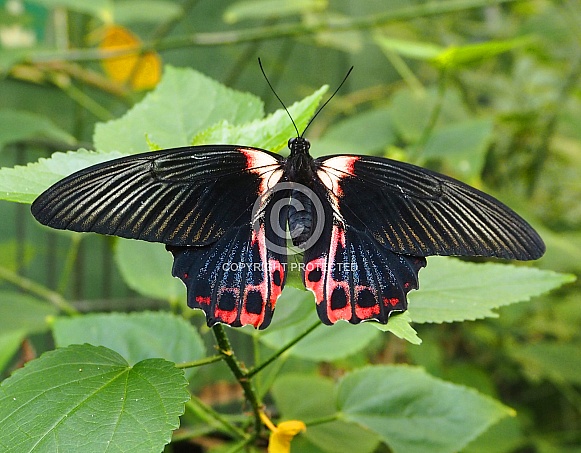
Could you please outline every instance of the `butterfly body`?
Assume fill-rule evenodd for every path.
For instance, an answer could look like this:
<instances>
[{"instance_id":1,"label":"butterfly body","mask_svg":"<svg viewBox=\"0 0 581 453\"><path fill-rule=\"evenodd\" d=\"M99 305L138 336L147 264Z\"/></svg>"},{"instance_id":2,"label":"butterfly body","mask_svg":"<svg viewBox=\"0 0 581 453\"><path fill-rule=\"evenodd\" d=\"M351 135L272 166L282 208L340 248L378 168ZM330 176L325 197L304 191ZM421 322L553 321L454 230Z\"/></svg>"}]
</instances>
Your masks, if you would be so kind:
<instances>
[{"instance_id":1,"label":"butterfly body","mask_svg":"<svg viewBox=\"0 0 581 453\"><path fill-rule=\"evenodd\" d=\"M204 310L209 326L219 322L233 326L252 325L261 329L268 326L290 270L287 257L292 253L301 253L300 270L305 287L314 294L319 317L327 325L342 319L355 324L368 319L386 323L392 313L406 310L408 291L418 288L418 273L429 255L491 256L508 259L536 259L544 253L544 244L536 232L519 216L497 200L452 178L412 165L378 157L345 155L310 157L308 140L299 137L289 140L290 155L286 158L262 149L231 145L214 145L179 148L124 157L82 170L60 181L39 196L32 206L32 214L42 223L55 228L94 232L163 243L174 256L173 275L182 279L188 290L188 306Z\"/></svg>"}]
</instances>

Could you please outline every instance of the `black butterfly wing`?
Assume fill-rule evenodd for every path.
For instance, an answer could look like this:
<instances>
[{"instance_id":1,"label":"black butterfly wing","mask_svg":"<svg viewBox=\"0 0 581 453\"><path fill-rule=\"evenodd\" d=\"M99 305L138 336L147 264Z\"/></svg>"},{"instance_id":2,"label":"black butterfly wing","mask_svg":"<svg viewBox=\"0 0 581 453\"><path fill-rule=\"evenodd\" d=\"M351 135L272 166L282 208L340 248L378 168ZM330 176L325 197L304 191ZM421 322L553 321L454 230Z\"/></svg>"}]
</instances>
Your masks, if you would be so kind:
<instances>
[{"instance_id":1,"label":"black butterfly wing","mask_svg":"<svg viewBox=\"0 0 581 453\"><path fill-rule=\"evenodd\" d=\"M199 308L205 311L208 327L220 322L236 327L250 324L257 328L264 329L270 324L276 302L282 291L286 278L286 266L285 239L274 232L272 223L270 222L272 210L278 200L288 197L287 191L278 191L260 198L254 207L250 207L245 218L250 218L251 210L253 215L252 221L229 229L215 244L199 247L180 247L166 246L174 255L173 275L180 278L188 289L188 305L192 308Z\"/></svg>"},{"instance_id":2,"label":"black butterfly wing","mask_svg":"<svg viewBox=\"0 0 581 453\"><path fill-rule=\"evenodd\" d=\"M70 175L49 188L34 201L31 210L37 221L54 228L84 232L88 231L179 246L203 245L215 242L231 228L250 224L250 208L257 198L282 176L281 164L283 158L273 153L258 149L224 145L177 148L129 156L102 163Z\"/></svg>"},{"instance_id":3,"label":"black butterfly wing","mask_svg":"<svg viewBox=\"0 0 581 453\"><path fill-rule=\"evenodd\" d=\"M541 238L528 223L509 208L494 198L455 179L409 164L376 157L342 155L319 158L315 162L318 168L317 173L322 182L337 200L337 208L346 223L359 231L364 231L380 245L397 253L416 256L443 255L485 256L523 260L537 259L544 254L545 246Z\"/></svg>"}]
</instances>

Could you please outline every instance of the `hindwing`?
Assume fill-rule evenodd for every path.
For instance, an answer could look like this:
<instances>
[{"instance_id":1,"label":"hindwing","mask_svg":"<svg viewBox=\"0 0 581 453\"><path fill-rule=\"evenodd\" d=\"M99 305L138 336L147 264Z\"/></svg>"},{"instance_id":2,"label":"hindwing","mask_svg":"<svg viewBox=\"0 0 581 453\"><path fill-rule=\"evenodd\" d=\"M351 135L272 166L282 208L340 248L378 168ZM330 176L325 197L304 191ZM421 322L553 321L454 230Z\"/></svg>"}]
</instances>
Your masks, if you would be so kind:
<instances>
[{"instance_id":1,"label":"hindwing","mask_svg":"<svg viewBox=\"0 0 581 453\"><path fill-rule=\"evenodd\" d=\"M277 191L260 198L253 208L245 217L252 220L240 226L232 227L213 244L199 247L179 247L167 246L174 256L173 275L181 279L187 287L188 297L188 305L192 308L200 308L205 312L208 326L212 326L217 323L223 323L237 327L249 324L264 330L270 323L276 302L282 291L286 278L285 238L278 235L269 219L278 200L285 199L289 194L285 191ZM281 226L283 219L279 217L277 225Z\"/></svg>"},{"instance_id":2,"label":"hindwing","mask_svg":"<svg viewBox=\"0 0 581 453\"><path fill-rule=\"evenodd\" d=\"M324 324L332 324L342 319L354 324L372 319L385 324L393 312L401 312L407 310L407 294L410 290L418 288L418 271L427 264L423 257L410 256L396 253L380 244L365 229L357 229L345 222L340 210L340 192L337 187L332 190L319 183L316 192L320 194L319 199L325 213L325 221L321 234L314 246L305 250L303 258L304 267L302 276L305 287L314 293L318 316Z\"/></svg>"}]
</instances>

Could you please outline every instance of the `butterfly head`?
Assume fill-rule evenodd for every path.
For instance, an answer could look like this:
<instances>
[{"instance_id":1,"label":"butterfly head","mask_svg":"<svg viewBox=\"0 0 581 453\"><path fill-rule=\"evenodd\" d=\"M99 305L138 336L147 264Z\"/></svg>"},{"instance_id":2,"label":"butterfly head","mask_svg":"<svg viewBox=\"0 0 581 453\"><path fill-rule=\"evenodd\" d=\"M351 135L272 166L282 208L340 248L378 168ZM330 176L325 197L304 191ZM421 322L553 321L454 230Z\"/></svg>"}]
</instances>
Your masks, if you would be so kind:
<instances>
[{"instance_id":1,"label":"butterfly head","mask_svg":"<svg viewBox=\"0 0 581 453\"><path fill-rule=\"evenodd\" d=\"M291 156L295 156L301 154L308 155L310 147L310 142L305 138L301 136L297 136L289 139L288 143L288 147L291 152Z\"/></svg>"}]
</instances>

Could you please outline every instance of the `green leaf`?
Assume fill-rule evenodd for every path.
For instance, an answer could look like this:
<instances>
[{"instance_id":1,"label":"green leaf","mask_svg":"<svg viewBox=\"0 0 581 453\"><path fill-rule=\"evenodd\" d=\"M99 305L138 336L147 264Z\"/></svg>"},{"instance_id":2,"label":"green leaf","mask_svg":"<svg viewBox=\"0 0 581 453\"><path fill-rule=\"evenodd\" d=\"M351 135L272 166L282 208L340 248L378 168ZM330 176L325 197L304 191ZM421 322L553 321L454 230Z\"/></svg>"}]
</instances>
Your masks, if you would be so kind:
<instances>
[{"instance_id":1,"label":"green leaf","mask_svg":"<svg viewBox=\"0 0 581 453\"><path fill-rule=\"evenodd\" d=\"M357 423L377 433L390 447L396 453L423 453L427 451L434 453L457 452L500 419L514 412L500 403L471 389L442 381L431 376L419 368L404 366L373 366L354 371L345 376L339 385L338 404L344 419Z\"/></svg>"},{"instance_id":2,"label":"green leaf","mask_svg":"<svg viewBox=\"0 0 581 453\"><path fill-rule=\"evenodd\" d=\"M245 20L260 20L278 18L295 15L324 10L327 5L327 0L248 0L244 1L238 1L229 6L225 11L223 17L225 22L231 24Z\"/></svg>"},{"instance_id":3,"label":"green leaf","mask_svg":"<svg viewBox=\"0 0 581 453\"><path fill-rule=\"evenodd\" d=\"M434 89L421 92L416 92L409 89L399 89L392 97L390 101L392 125L396 133L407 143L414 143L419 140L430 123L434 111L441 102L441 109L437 126L459 122L471 117L466 113L466 108L458 92L450 89L446 91L444 98L440 98L439 94Z\"/></svg>"},{"instance_id":4,"label":"green leaf","mask_svg":"<svg viewBox=\"0 0 581 453\"><path fill-rule=\"evenodd\" d=\"M27 337L27 332L23 330L13 330L9 332L2 332L0 335L0 371L4 370L12 358L16 353L19 349L23 341Z\"/></svg>"},{"instance_id":5,"label":"green leaf","mask_svg":"<svg viewBox=\"0 0 581 453\"><path fill-rule=\"evenodd\" d=\"M129 154L143 152L148 150L146 134L152 142L163 148L187 146L196 134L221 121L226 121L232 124L241 124L264 117L262 101L253 95L232 90L194 70L177 68L166 66L162 79L155 89L121 118L104 123L97 124L93 138L96 149L103 151L117 150Z\"/></svg>"},{"instance_id":6,"label":"green leaf","mask_svg":"<svg viewBox=\"0 0 581 453\"><path fill-rule=\"evenodd\" d=\"M383 49L390 52L395 52L401 56L416 59L427 61L434 59L445 50L445 48L432 43L413 41L408 40L396 39L376 34L374 37L375 42Z\"/></svg>"},{"instance_id":7,"label":"green leaf","mask_svg":"<svg viewBox=\"0 0 581 453\"><path fill-rule=\"evenodd\" d=\"M32 3L44 6L48 9L61 8L66 8L72 11L83 13L99 18L104 21L111 20L112 14L113 4L111 0L27 0Z\"/></svg>"},{"instance_id":8,"label":"green leaf","mask_svg":"<svg viewBox=\"0 0 581 453\"><path fill-rule=\"evenodd\" d=\"M113 13L115 23L127 25L137 23L147 23L158 24L163 22L170 21L180 16L182 9L179 5L171 1L165 0L127 0L123 1L115 1Z\"/></svg>"},{"instance_id":9,"label":"green leaf","mask_svg":"<svg viewBox=\"0 0 581 453\"><path fill-rule=\"evenodd\" d=\"M398 337L407 341L413 344L418 345L422 343L422 340L418 337L417 333L410 324L412 321L411 317L407 311L402 313L394 314L390 317L387 324L382 324L375 322L368 323L382 331L387 331L391 332Z\"/></svg>"},{"instance_id":10,"label":"green leaf","mask_svg":"<svg viewBox=\"0 0 581 453\"><path fill-rule=\"evenodd\" d=\"M445 257L430 257L428 265L420 274L421 289L410 293L408 310L412 320L419 323L433 322L437 323L481 319L487 317L498 317L492 309L514 303L528 300L574 280L574 276L530 267L491 263L476 264Z\"/></svg>"},{"instance_id":11,"label":"green leaf","mask_svg":"<svg viewBox=\"0 0 581 453\"><path fill-rule=\"evenodd\" d=\"M391 108L382 107L357 114L334 124L326 132L322 139L317 141L317 146L312 147L312 154L315 156L321 156L327 154L336 154L340 153L351 154L367 154L380 151L397 141L397 136L394 130L391 118ZM334 150L324 144L319 148L320 142L331 142Z\"/></svg>"},{"instance_id":12,"label":"green leaf","mask_svg":"<svg viewBox=\"0 0 581 453\"><path fill-rule=\"evenodd\" d=\"M232 125L225 121L215 125L199 134L193 140L193 145L204 144L221 143L240 144L246 146L254 146L273 151L277 151L287 146L288 139L295 136L296 132L285 109L280 109L265 118L238 126ZM323 86L314 93L289 107L289 112L296 124L299 131L303 130L314 113L322 97L327 90L328 86Z\"/></svg>"},{"instance_id":13,"label":"green leaf","mask_svg":"<svg viewBox=\"0 0 581 453\"><path fill-rule=\"evenodd\" d=\"M0 126L0 150L7 144L28 139L41 138L47 138L67 143L71 145L75 143L75 138L63 130L59 128L48 118L41 115L30 112L18 110L4 109L0 111Z\"/></svg>"},{"instance_id":14,"label":"green leaf","mask_svg":"<svg viewBox=\"0 0 581 453\"><path fill-rule=\"evenodd\" d=\"M272 395L283 420L297 419L307 423L311 420L321 419L336 414L336 387L332 380L318 376L311 376L288 374L276 380L272 388ZM307 427L307 430L300 436L322 451L333 453L343 451L348 452L355 451L359 453L371 452L375 450L379 440L376 434L354 424L340 420L336 420ZM298 439L293 441L293 448L296 447L295 443ZM299 450L304 451L305 446Z\"/></svg>"},{"instance_id":15,"label":"green leaf","mask_svg":"<svg viewBox=\"0 0 581 453\"><path fill-rule=\"evenodd\" d=\"M433 158L444 160L447 167L452 169L456 175L468 179L474 178L481 174L483 168L487 150L493 138L493 121L489 119L472 119L440 127L435 129L425 144L422 156L428 159Z\"/></svg>"},{"instance_id":16,"label":"green leaf","mask_svg":"<svg viewBox=\"0 0 581 453\"><path fill-rule=\"evenodd\" d=\"M576 385L581 385L581 348L581 344L575 343L566 343L554 341L546 341L533 344L515 345L508 347L509 354L523 366L525 372L531 380L538 381L544 379L560 384L567 382Z\"/></svg>"},{"instance_id":17,"label":"green leaf","mask_svg":"<svg viewBox=\"0 0 581 453\"><path fill-rule=\"evenodd\" d=\"M531 43L531 39L527 37L520 37L512 40L493 40L488 42L464 45L465 46L452 46L442 51L439 55L435 56L432 60L436 65L442 68L453 68L464 67L471 64L483 61L498 55Z\"/></svg>"},{"instance_id":18,"label":"green leaf","mask_svg":"<svg viewBox=\"0 0 581 453\"><path fill-rule=\"evenodd\" d=\"M35 298L22 293L7 291L0 291L0 371L5 367L20 347L23 340L29 335L43 332L48 330L49 324L49 320L58 313L58 310L46 302L42 302Z\"/></svg>"},{"instance_id":19,"label":"green leaf","mask_svg":"<svg viewBox=\"0 0 581 453\"><path fill-rule=\"evenodd\" d=\"M0 448L5 452L36 451L40 452L73 451L108 452L112 451L127 452L161 451L170 440L172 431L179 426L179 417L184 411L184 404L189 398L186 388L187 383L181 370L176 369L174 364L161 359L147 359L130 368L122 357L107 348L88 345L76 345L46 353L17 371L0 385Z\"/></svg>"},{"instance_id":20,"label":"green leaf","mask_svg":"<svg viewBox=\"0 0 581 453\"><path fill-rule=\"evenodd\" d=\"M120 153L113 152L109 153L101 153L84 150L55 153L49 158L42 158L38 161L24 166L17 166L13 168L0 168L0 199L24 203L32 203L36 197L51 185L74 172L95 164L116 158L121 157Z\"/></svg>"},{"instance_id":21,"label":"green leaf","mask_svg":"<svg viewBox=\"0 0 581 453\"><path fill-rule=\"evenodd\" d=\"M73 344L80 344L87 343L97 346L104 346L122 355L131 365L148 358L162 358L177 363L201 359L206 355L205 347L200 336L193 326L182 318L166 312L139 312L130 314L122 313L92 314L69 318L61 317L56 319L53 326L53 333L57 347L63 347Z\"/></svg>"},{"instance_id":22,"label":"green leaf","mask_svg":"<svg viewBox=\"0 0 581 453\"><path fill-rule=\"evenodd\" d=\"M404 57L425 61L429 61L441 68L457 68L480 62L498 55L530 43L532 39L525 37L521 37L510 40L494 40L482 43L471 44L460 46L443 47L432 43L397 39L376 35L374 40L379 46L385 50L395 52Z\"/></svg>"},{"instance_id":23,"label":"green leaf","mask_svg":"<svg viewBox=\"0 0 581 453\"><path fill-rule=\"evenodd\" d=\"M12 67L21 62L27 58L32 51L28 48L0 48L0 75L5 75Z\"/></svg>"},{"instance_id":24,"label":"green leaf","mask_svg":"<svg viewBox=\"0 0 581 453\"><path fill-rule=\"evenodd\" d=\"M142 241L119 239L115 248L115 259L124 280L130 288L145 296L170 301L185 300L186 296L185 287L182 282L171 275L171 271L173 263L172 255L165 248L163 244L150 243Z\"/></svg>"},{"instance_id":25,"label":"green leaf","mask_svg":"<svg viewBox=\"0 0 581 453\"><path fill-rule=\"evenodd\" d=\"M502 419L497 423L493 425L465 448L463 449L463 453L489 453L492 451L498 453L508 453L517 451L527 442L521 430L518 418L514 417L507 417Z\"/></svg>"},{"instance_id":26,"label":"green leaf","mask_svg":"<svg viewBox=\"0 0 581 453\"><path fill-rule=\"evenodd\" d=\"M41 301L25 294L9 291L0 291L0 335L10 332L20 332L24 331L26 335L43 332L48 330L48 319L58 313L58 309L46 302Z\"/></svg>"}]
</instances>

